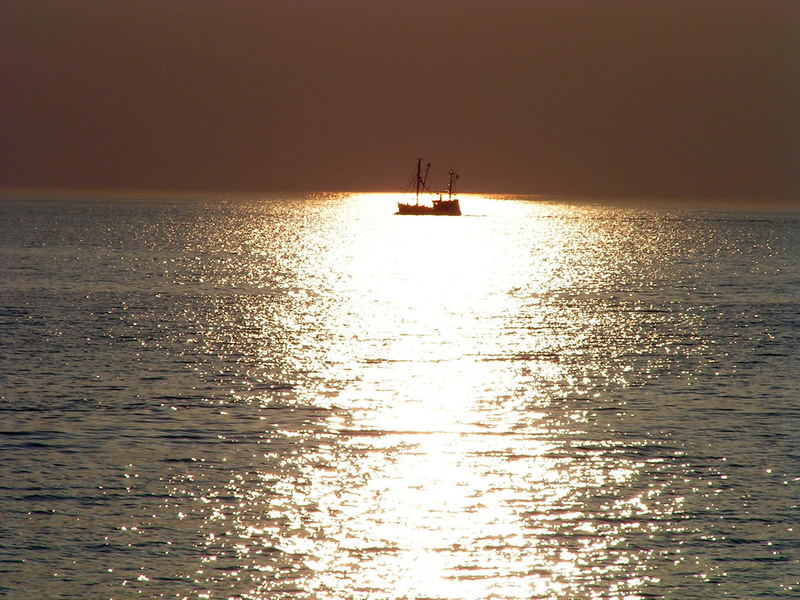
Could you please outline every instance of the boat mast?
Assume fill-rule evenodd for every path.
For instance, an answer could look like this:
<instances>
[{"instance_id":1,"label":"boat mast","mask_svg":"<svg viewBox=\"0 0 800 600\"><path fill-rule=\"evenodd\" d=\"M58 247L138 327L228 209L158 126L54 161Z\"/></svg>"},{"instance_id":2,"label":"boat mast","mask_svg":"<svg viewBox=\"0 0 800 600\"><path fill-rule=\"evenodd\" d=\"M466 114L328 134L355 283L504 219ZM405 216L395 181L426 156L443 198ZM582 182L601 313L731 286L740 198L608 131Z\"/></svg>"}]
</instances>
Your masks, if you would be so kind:
<instances>
[{"instance_id":1,"label":"boat mast","mask_svg":"<svg viewBox=\"0 0 800 600\"><path fill-rule=\"evenodd\" d=\"M448 199L452 199L453 192L454 188L454 182L458 179L458 175L454 171L450 170L449 174L448 195Z\"/></svg>"},{"instance_id":2,"label":"boat mast","mask_svg":"<svg viewBox=\"0 0 800 600\"><path fill-rule=\"evenodd\" d=\"M417 169L415 189L415 199L417 206L419 203L419 196L421 189L423 190L427 189L427 179L431 164L427 163L424 174L423 176L421 164L422 160L420 157L418 160Z\"/></svg>"},{"instance_id":3,"label":"boat mast","mask_svg":"<svg viewBox=\"0 0 800 600\"><path fill-rule=\"evenodd\" d=\"M416 177L415 192L415 196L416 200L415 201L418 206L419 202L419 197L421 178L421 163L422 159L418 157L417 172Z\"/></svg>"}]
</instances>

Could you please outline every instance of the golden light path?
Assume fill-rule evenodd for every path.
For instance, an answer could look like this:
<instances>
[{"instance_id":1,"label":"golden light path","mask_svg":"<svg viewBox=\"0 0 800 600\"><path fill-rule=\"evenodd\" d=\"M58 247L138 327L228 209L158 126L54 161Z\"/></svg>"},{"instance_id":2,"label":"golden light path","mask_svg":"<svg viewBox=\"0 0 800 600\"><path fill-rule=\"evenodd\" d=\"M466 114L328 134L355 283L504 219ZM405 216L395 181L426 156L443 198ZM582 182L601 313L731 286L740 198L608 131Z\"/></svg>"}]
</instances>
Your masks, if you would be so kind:
<instances>
[{"instance_id":1,"label":"golden light path","mask_svg":"<svg viewBox=\"0 0 800 600\"><path fill-rule=\"evenodd\" d=\"M291 402L276 407L273 392L254 392L241 399L263 406L271 429L252 475L235 474L227 488L239 501L219 504L202 525L208 565L235 552L238 567L219 577L235 579L240 598L459 598L637 598L648 582L648 551L625 546L630 537L652 535L655 514L665 521L681 500L662 496L666 481L645 480L642 474L659 470L658 460L637 455L636 440L621 440L592 409L607 385L623 383L631 365L615 359L637 345L658 346L663 340L642 340L631 313L588 311L571 297L576 279L584 296L601 286L615 257L599 260L606 222L574 217L569 207L544 203L535 205L465 197L463 217L391 217L394 195L359 195L319 200L342 203L324 227L301 232L282 268L288 272L284 309L254 299L244 308L252 325L238 345L262 350L263 373L248 373L253 377L292 378ZM279 366L265 366L281 340L290 348ZM607 341L608 357L595 338L601 330L617 336ZM251 240L254 256L259 257L257 227ZM264 245L276 233L264 230Z\"/></svg>"}]
</instances>

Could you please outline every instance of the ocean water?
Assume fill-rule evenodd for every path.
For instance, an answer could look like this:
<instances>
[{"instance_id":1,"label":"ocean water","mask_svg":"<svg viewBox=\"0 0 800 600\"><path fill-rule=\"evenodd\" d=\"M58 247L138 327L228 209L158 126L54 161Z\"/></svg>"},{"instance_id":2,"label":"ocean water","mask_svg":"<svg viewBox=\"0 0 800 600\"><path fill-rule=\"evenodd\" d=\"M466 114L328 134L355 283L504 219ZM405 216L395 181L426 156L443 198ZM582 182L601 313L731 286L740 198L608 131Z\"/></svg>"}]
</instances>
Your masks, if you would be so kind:
<instances>
[{"instance_id":1,"label":"ocean water","mask_svg":"<svg viewBox=\"0 0 800 600\"><path fill-rule=\"evenodd\" d=\"M252 599L492 599L797 598L800 585L800 213L619 206L541 199L465 197L463 218L395 216L390 195L317 195L261 198L5 200L0 208L0 597L62 599L199 598Z\"/></svg>"}]
</instances>

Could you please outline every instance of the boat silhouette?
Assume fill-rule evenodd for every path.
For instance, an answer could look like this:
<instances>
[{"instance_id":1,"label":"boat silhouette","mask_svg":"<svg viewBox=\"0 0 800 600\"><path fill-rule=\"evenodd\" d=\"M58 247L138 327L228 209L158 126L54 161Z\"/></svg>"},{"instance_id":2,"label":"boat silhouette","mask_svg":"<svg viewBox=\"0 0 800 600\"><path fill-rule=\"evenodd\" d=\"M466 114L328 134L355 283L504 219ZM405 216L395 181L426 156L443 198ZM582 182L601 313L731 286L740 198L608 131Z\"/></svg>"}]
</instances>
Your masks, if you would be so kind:
<instances>
[{"instance_id":1,"label":"boat silhouette","mask_svg":"<svg viewBox=\"0 0 800 600\"><path fill-rule=\"evenodd\" d=\"M418 159L415 179L413 184L415 192L415 203L404 203L398 202L398 215L436 215L457 216L461 215L459 199L453 197L455 182L459 176L453 171L449 171L449 183L446 191L447 197L443 199L443 192L438 193L438 198L433 198L430 205L420 203L420 195L425 193L434 195L427 185L427 180L431 164L427 163L423 174L422 159Z\"/></svg>"}]
</instances>

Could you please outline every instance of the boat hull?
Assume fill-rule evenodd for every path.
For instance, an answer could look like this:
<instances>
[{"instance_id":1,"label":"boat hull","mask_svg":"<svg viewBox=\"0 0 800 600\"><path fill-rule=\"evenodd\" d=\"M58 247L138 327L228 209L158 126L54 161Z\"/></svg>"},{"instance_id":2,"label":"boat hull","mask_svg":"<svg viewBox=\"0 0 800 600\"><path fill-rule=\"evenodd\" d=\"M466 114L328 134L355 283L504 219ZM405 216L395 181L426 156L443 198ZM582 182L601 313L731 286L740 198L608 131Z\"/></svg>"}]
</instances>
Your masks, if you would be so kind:
<instances>
[{"instance_id":1,"label":"boat hull","mask_svg":"<svg viewBox=\"0 0 800 600\"><path fill-rule=\"evenodd\" d=\"M432 206L416 204L410 204L398 203L398 212L395 214L404 215L433 215L456 216L462 215L458 198L451 200L434 200Z\"/></svg>"}]
</instances>

